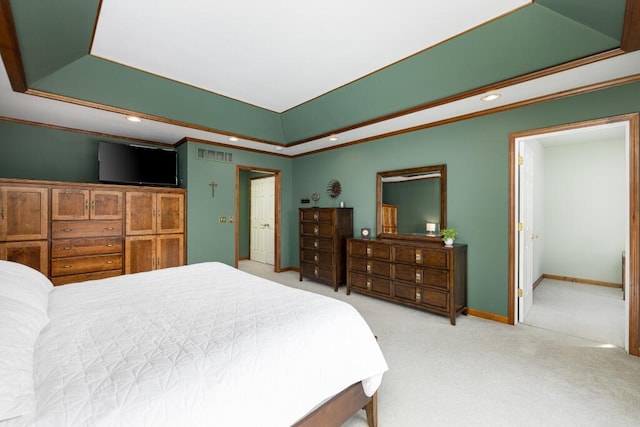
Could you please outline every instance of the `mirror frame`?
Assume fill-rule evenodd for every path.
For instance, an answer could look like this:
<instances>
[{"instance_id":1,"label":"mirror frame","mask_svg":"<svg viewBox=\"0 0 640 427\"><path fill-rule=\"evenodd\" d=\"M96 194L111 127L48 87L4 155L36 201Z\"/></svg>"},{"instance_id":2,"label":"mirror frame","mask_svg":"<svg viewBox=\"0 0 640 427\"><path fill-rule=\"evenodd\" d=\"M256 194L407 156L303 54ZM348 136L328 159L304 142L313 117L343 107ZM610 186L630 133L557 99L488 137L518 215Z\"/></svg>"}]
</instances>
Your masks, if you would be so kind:
<instances>
[{"instance_id":1,"label":"mirror frame","mask_svg":"<svg viewBox=\"0 0 640 427\"><path fill-rule=\"evenodd\" d=\"M406 234L382 233L382 196L383 178L403 175L436 172L440 172L440 229L445 229L447 220L446 215L447 211L446 206L447 197L446 196L446 164L436 165L379 172L376 174L376 231L377 238L413 240L441 241L441 237L416 234Z\"/></svg>"}]
</instances>

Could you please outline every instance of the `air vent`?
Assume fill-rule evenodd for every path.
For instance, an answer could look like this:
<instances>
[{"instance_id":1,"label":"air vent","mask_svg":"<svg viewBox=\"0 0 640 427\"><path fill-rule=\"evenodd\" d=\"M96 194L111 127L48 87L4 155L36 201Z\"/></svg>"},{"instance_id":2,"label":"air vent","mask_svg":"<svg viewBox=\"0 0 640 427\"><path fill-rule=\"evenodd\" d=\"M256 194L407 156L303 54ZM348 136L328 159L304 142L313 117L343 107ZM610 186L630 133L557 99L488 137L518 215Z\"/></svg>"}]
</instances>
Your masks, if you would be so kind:
<instances>
[{"instance_id":1,"label":"air vent","mask_svg":"<svg viewBox=\"0 0 640 427\"><path fill-rule=\"evenodd\" d=\"M233 162L233 157L232 153L212 150L199 148L197 151L197 158L200 159L212 161L225 162L229 163Z\"/></svg>"}]
</instances>

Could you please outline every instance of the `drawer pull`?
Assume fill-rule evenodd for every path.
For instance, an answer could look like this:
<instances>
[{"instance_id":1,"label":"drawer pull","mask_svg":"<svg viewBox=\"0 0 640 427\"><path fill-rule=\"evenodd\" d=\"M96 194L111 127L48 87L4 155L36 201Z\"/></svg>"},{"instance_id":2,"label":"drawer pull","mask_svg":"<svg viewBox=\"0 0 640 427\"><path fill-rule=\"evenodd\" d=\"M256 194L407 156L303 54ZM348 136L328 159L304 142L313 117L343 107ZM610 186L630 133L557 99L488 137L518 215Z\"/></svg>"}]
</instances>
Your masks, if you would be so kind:
<instances>
[{"instance_id":1,"label":"drawer pull","mask_svg":"<svg viewBox=\"0 0 640 427\"><path fill-rule=\"evenodd\" d=\"M318 262L318 255L316 254L314 254L314 261L317 262Z\"/></svg>"},{"instance_id":2,"label":"drawer pull","mask_svg":"<svg viewBox=\"0 0 640 427\"><path fill-rule=\"evenodd\" d=\"M367 290L371 290L372 288L372 284L370 279L367 279L366 284Z\"/></svg>"},{"instance_id":3,"label":"drawer pull","mask_svg":"<svg viewBox=\"0 0 640 427\"><path fill-rule=\"evenodd\" d=\"M317 277L319 275L319 271L318 267L315 267L314 270L314 275Z\"/></svg>"},{"instance_id":4,"label":"drawer pull","mask_svg":"<svg viewBox=\"0 0 640 427\"><path fill-rule=\"evenodd\" d=\"M415 261L418 263L420 263L421 259L421 254L419 250L417 252L416 250L415 257Z\"/></svg>"},{"instance_id":5,"label":"drawer pull","mask_svg":"<svg viewBox=\"0 0 640 427\"><path fill-rule=\"evenodd\" d=\"M61 267L66 269L68 268L72 268L72 265L64 265Z\"/></svg>"},{"instance_id":6,"label":"drawer pull","mask_svg":"<svg viewBox=\"0 0 640 427\"><path fill-rule=\"evenodd\" d=\"M416 280L416 283L421 283L421 274L420 272L416 272L415 276Z\"/></svg>"},{"instance_id":7,"label":"drawer pull","mask_svg":"<svg viewBox=\"0 0 640 427\"><path fill-rule=\"evenodd\" d=\"M113 264L113 261L106 261L106 264Z\"/></svg>"},{"instance_id":8,"label":"drawer pull","mask_svg":"<svg viewBox=\"0 0 640 427\"><path fill-rule=\"evenodd\" d=\"M367 263L366 270L369 273L371 273L372 267L373 266L369 263Z\"/></svg>"},{"instance_id":9,"label":"drawer pull","mask_svg":"<svg viewBox=\"0 0 640 427\"><path fill-rule=\"evenodd\" d=\"M318 219L318 213L316 212L315 213L314 211L313 218L316 222Z\"/></svg>"},{"instance_id":10,"label":"drawer pull","mask_svg":"<svg viewBox=\"0 0 640 427\"><path fill-rule=\"evenodd\" d=\"M113 231L114 229L114 227L106 227L105 230L109 231Z\"/></svg>"},{"instance_id":11,"label":"drawer pull","mask_svg":"<svg viewBox=\"0 0 640 427\"><path fill-rule=\"evenodd\" d=\"M115 245L111 244L107 244L106 247L112 247Z\"/></svg>"},{"instance_id":12,"label":"drawer pull","mask_svg":"<svg viewBox=\"0 0 640 427\"><path fill-rule=\"evenodd\" d=\"M320 243L316 240L315 239L313 246L315 247L313 248L318 248L319 244Z\"/></svg>"},{"instance_id":13,"label":"drawer pull","mask_svg":"<svg viewBox=\"0 0 640 427\"><path fill-rule=\"evenodd\" d=\"M372 254L372 248L368 246L367 245L366 252L367 256L371 256Z\"/></svg>"},{"instance_id":14,"label":"drawer pull","mask_svg":"<svg viewBox=\"0 0 640 427\"><path fill-rule=\"evenodd\" d=\"M319 232L319 228L318 226L314 226L314 234L318 234Z\"/></svg>"},{"instance_id":15,"label":"drawer pull","mask_svg":"<svg viewBox=\"0 0 640 427\"><path fill-rule=\"evenodd\" d=\"M73 231L72 229L68 228L64 228L60 230L63 232L69 232Z\"/></svg>"},{"instance_id":16,"label":"drawer pull","mask_svg":"<svg viewBox=\"0 0 640 427\"><path fill-rule=\"evenodd\" d=\"M61 249L66 250L70 250L73 248L71 247L64 247Z\"/></svg>"},{"instance_id":17,"label":"drawer pull","mask_svg":"<svg viewBox=\"0 0 640 427\"><path fill-rule=\"evenodd\" d=\"M421 293L418 289L416 292L416 302L421 302Z\"/></svg>"}]
</instances>

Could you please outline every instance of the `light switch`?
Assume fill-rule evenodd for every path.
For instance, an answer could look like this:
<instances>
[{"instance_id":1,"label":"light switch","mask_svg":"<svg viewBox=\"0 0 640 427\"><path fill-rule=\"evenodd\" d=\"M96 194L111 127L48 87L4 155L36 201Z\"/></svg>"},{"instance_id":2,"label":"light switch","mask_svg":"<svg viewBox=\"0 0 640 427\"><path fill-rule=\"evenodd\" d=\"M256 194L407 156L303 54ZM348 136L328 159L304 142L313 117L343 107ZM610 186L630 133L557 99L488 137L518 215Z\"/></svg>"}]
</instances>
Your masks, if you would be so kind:
<instances>
[{"instance_id":1,"label":"light switch","mask_svg":"<svg viewBox=\"0 0 640 427\"><path fill-rule=\"evenodd\" d=\"M226 217L224 216L220 216L219 218L219 222L222 223L226 223Z\"/></svg>"},{"instance_id":2,"label":"light switch","mask_svg":"<svg viewBox=\"0 0 640 427\"><path fill-rule=\"evenodd\" d=\"M233 223L233 216L229 216L228 219L229 223Z\"/></svg>"}]
</instances>

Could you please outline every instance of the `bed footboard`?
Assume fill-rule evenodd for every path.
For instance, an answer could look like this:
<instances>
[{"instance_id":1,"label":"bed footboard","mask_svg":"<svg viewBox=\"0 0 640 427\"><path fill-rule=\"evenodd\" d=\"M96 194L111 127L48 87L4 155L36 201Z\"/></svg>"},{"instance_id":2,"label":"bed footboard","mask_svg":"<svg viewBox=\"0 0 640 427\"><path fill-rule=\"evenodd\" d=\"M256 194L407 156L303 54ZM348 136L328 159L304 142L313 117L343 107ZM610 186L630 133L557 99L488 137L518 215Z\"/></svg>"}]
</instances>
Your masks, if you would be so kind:
<instances>
[{"instance_id":1,"label":"bed footboard","mask_svg":"<svg viewBox=\"0 0 640 427\"><path fill-rule=\"evenodd\" d=\"M294 427L339 427L347 420L359 410L365 409L369 427L377 427L377 392L371 397L367 396L364 392L362 384L359 382L350 386L316 409L294 425Z\"/></svg>"}]
</instances>

